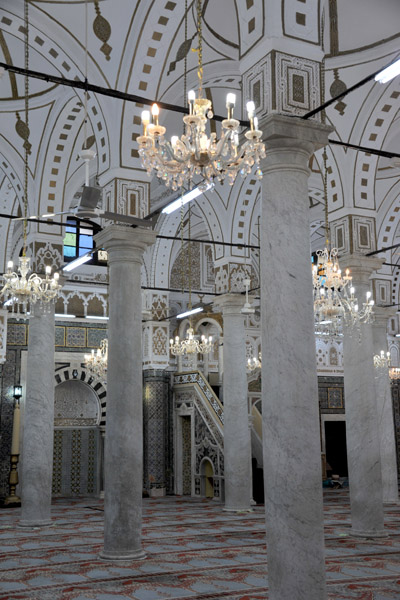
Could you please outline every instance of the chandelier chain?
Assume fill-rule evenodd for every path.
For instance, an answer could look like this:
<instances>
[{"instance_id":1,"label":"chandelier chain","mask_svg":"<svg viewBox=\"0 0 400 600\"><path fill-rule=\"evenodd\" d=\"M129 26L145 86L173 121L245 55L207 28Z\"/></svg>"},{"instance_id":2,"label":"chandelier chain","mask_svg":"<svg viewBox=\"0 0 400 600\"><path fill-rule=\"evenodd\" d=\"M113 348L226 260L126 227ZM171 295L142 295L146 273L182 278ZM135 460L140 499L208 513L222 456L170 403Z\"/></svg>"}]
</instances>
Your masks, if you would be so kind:
<instances>
[{"instance_id":1,"label":"chandelier chain","mask_svg":"<svg viewBox=\"0 0 400 600\"><path fill-rule=\"evenodd\" d=\"M329 219L328 202L327 179L327 149L325 145L323 152L323 188L325 207L324 205L325 223L325 236L327 249L330 250L330 236ZM325 61L325 46L324 42L325 20L325 8L322 13L321 22L321 32L320 30L322 55L321 68L321 97L323 103L325 100L326 82ZM324 109L321 114L321 121L324 125L326 122L326 112Z\"/></svg>"},{"instance_id":2,"label":"chandelier chain","mask_svg":"<svg viewBox=\"0 0 400 600\"><path fill-rule=\"evenodd\" d=\"M88 81L88 21L88 4L87 0L85 0L85 83L87 87ZM87 149L87 132L88 110L87 106L88 104L88 91L86 87L84 94L84 149Z\"/></svg>"},{"instance_id":3,"label":"chandelier chain","mask_svg":"<svg viewBox=\"0 0 400 600\"><path fill-rule=\"evenodd\" d=\"M24 198L23 202L24 208L23 233L23 249L22 256L26 257L27 235L27 228L28 224L27 220L28 210L28 171L29 149L28 141L29 137L29 77L25 75L24 85L25 89L25 100L24 104L25 112L26 136L24 144ZM25 69L29 70L29 15L28 0L24 0L25 42L24 55Z\"/></svg>"},{"instance_id":4,"label":"chandelier chain","mask_svg":"<svg viewBox=\"0 0 400 600\"><path fill-rule=\"evenodd\" d=\"M198 54L198 69L199 91L199 97L202 98L203 76L203 67L202 44L202 0L197 0L197 20L198 42L198 46L197 50Z\"/></svg>"},{"instance_id":5,"label":"chandelier chain","mask_svg":"<svg viewBox=\"0 0 400 600\"><path fill-rule=\"evenodd\" d=\"M192 308L192 266L191 243L191 206L189 203L188 210L188 237L189 241L188 244L188 267L189 289L189 305L188 307L190 311Z\"/></svg>"},{"instance_id":6,"label":"chandelier chain","mask_svg":"<svg viewBox=\"0 0 400 600\"><path fill-rule=\"evenodd\" d=\"M180 225L181 243L181 257L180 261L181 273L181 287L182 295L184 292L184 278L185 280L184 273L185 269L184 268L185 264L184 253L184 212L183 191L181 194L180 221Z\"/></svg>"}]
</instances>

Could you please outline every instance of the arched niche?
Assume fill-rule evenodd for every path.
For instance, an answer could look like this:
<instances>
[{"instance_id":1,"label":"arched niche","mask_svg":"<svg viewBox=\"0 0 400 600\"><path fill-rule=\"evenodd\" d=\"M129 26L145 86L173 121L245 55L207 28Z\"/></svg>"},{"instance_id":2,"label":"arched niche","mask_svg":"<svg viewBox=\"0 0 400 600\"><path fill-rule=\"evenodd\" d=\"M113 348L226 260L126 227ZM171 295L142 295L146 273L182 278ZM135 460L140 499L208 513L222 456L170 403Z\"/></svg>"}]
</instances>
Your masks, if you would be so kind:
<instances>
[{"instance_id":1,"label":"arched niche","mask_svg":"<svg viewBox=\"0 0 400 600\"><path fill-rule=\"evenodd\" d=\"M91 427L99 425L101 413L97 394L89 385L82 381L74 379L64 381L55 387L55 398L54 425L57 427L69 426L70 427Z\"/></svg>"}]
</instances>

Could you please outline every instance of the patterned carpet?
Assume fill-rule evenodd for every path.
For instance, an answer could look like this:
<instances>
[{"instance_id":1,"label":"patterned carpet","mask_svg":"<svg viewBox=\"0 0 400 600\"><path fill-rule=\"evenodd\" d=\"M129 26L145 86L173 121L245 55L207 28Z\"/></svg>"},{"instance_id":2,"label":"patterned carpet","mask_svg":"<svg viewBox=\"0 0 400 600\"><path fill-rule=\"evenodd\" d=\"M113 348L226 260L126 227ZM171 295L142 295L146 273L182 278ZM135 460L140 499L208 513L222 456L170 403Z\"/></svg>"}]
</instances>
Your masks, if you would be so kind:
<instances>
[{"instance_id":1,"label":"patterned carpet","mask_svg":"<svg viewBox=\"0 0 400 600\"><path fill-rule=\"evenodd\" d=\"M250 514L224 513L220 505L212 501L169 497L160 499L144 499L144 547L148 556L146 560L137 562L107 563L98 558L102 545L103 515L101 501L90 499L69 502L58 500L53 505L53 526L44 529L28 530L16 528L20 509L0 509L0 600L149 600L198 598L204 600L264 600L268 598L267 570L263 507L258 507ZM326 490L325 495L325 520L328 596L330 600L400 600L400 505L388 505L385 509L388 538L377 540L358 540L350 537L348 491Z\"/></svg>"}]
</instances>

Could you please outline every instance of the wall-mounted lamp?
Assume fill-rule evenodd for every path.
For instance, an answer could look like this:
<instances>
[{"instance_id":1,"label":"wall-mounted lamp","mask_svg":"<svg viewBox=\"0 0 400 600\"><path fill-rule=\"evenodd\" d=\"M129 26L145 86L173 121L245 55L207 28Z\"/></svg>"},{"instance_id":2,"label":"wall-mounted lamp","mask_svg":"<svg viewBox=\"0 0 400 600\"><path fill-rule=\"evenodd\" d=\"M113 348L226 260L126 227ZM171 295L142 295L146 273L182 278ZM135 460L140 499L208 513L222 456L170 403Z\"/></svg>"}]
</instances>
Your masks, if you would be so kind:
<instances>
[{"instance_id":1,"label":"wall-mounted lamp","mask_svg":"<svg viewBox=\"0 0 400 600\"><path fill-rule=\"evenodd\" d=\"M13 395L15 400L19 401L22 396L22 386L20 385L14 385L14 390Z\"/></svg>"}]
</instances>

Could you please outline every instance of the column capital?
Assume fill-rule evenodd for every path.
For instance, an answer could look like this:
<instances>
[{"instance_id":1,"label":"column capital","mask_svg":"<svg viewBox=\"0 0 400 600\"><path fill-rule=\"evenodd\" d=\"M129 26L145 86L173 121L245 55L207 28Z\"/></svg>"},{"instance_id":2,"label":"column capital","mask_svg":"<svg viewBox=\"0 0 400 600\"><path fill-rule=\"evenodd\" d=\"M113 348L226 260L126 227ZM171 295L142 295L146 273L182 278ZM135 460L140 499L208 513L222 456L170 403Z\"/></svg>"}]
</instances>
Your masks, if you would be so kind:
<instances>
[{"instance_id":1,"label":"column capital","mask_svg":"<svg viewBox=\"0 0 400 600\"><path fill-rule=\"evenodd\" d=\"M360 284L369 285L369 280L372 273L380 268L384 264L384 259L378 258L375 256L367 256L360 254L346 254L348 255L341 256L339 260L340 266L342 270L349 268L351 276L353 277L353 281Z\"/></svg>"},{"instance_id":2,"label":"column capital","mask_svg":"<svg viewBox=\"0 0 400 600\"><path fill-rule=\"evenodd\" d=\"M230 314L240 314L245 302L245 295L238 293L228 293L218 296L214 299L214 306L219 306L222 310L223 315Z\"/></svg>"},{"instance_id":3,"label":"column capital","mask_svg":"<svg viewBox=\"0 0 400 600\"><path fill-rule=\"evenodd\" d=\"M333 131L333 127L311 120L305 120L298 117L288 116L275 113L267 115L260 120L259 127L263 132L263 140L267 145L267 159L269 148L291 148L295 151L299 148L303 147L308 150L311 154L316 150L328 144L328 135Z\"/></svg>"},{"instance_id":4,"label":"column capital","mask_svg":"<svg viewBox=\"0 0 400 600\"><path fill-rule=\"evenodd\" d=\"M130 261L141 260L142 255L148 246L152 245L156 239L156 232L148 229L139 227L135 228L127 227L113 224L108 226L96 235L94 239L98 247L103 246L109 254L109 262L125 260Z\"/></svg>"}]
</instances>

